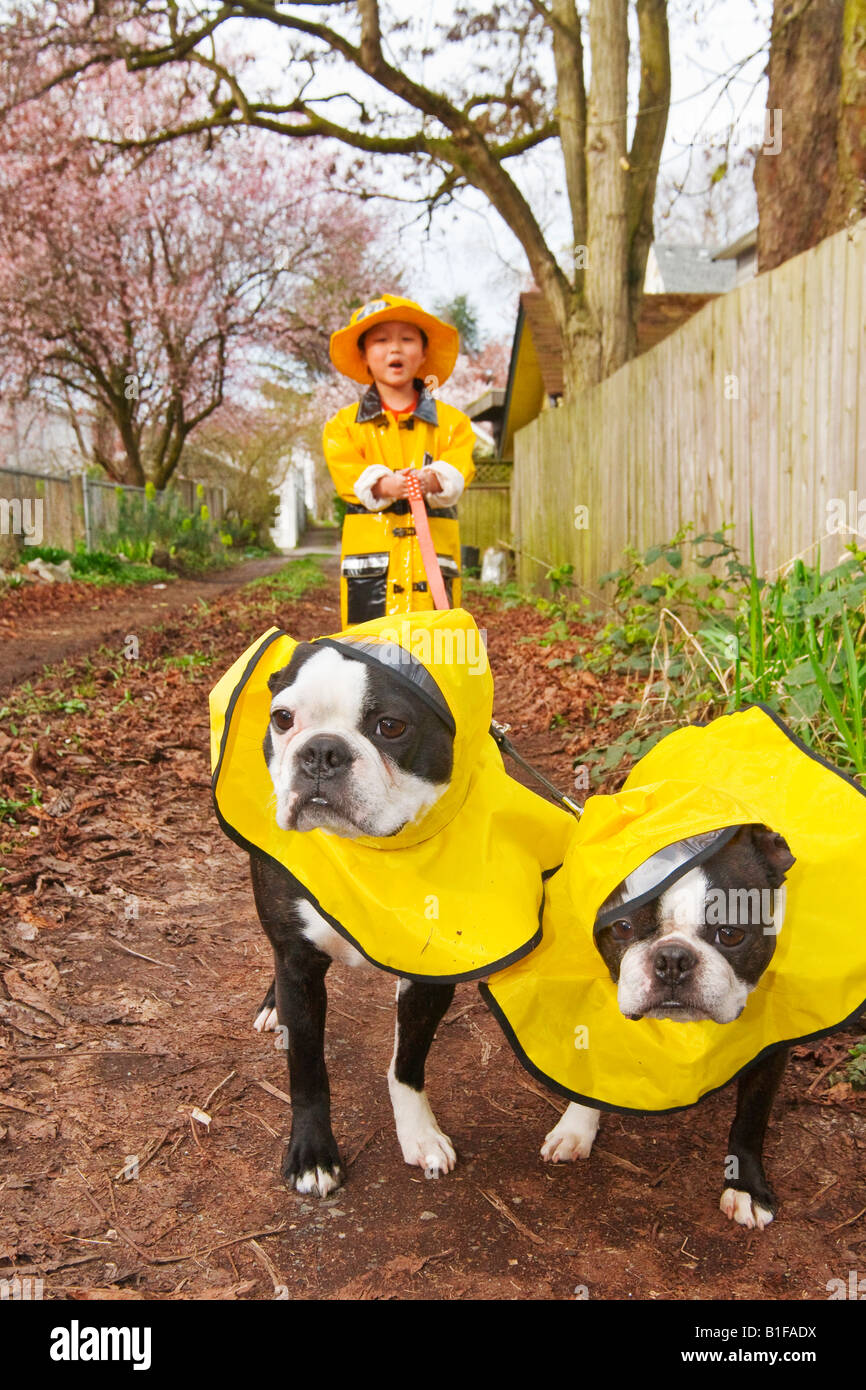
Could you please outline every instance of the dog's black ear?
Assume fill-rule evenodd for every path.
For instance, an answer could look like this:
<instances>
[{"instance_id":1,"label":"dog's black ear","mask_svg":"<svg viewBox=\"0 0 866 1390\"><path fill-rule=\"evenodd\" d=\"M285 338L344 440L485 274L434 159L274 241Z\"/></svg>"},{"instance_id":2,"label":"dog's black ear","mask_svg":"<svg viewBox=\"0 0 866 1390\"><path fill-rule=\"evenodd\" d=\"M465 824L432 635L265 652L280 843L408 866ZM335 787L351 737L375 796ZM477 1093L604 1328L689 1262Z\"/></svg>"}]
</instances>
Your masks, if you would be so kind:
<instances>
[{"instance_id":1,"label":"dog's black ear","mask_svg":"<svg viewBox=\"0 0 866 1390\"><path fill-rule=\"evenodd\" d=\"M321 649L313 643L299 642L295 648L288 664L268 677L268 688L272 694L290 684L295 678L301 666Z\"/></svg>"},{"instance_id":2,"label":"dog's black ear","mask_svg":"<svg viewBox=\"0 0 866 1390\"><path fill-rule=\"evenodd\" d=\"M781 886L787 872L796 862L783 836L773 831L767 825L755 824L744 828L749 833L755 850L766 863L770 871L770 886L776 888Z\"/></svg>"}]
</instances>

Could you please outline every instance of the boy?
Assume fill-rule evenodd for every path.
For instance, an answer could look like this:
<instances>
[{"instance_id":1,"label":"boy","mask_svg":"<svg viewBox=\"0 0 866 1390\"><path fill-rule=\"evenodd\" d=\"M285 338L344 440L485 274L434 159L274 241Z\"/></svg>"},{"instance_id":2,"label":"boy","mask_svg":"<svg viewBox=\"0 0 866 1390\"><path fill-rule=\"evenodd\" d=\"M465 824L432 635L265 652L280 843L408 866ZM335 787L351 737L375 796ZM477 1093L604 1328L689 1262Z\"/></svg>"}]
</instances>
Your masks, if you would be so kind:
<instances>
[{"instance_id":1,"label":"boy","mask_svg":"<svg viewBox=\"0 0 866 1390\"><path fill-rule=\"evenodd\" d=\"M375 618L434 608L412 520L404 473L418 468L434 544L451 606L460 606L460 548L456 503L475 472L472 456L474 435L468 418L455 408L435 400L429 387L441 385L453 370L459 348L459 332L409 300L385 294L354 312L348 326L331 335L330 358L340 372L369 387L359 403L342 408L324 427L323 450L338 495L348 504L341 542L341 623L343 628ZM423 467L425 453L434 461Z\"/></svg>"}]
</instances>

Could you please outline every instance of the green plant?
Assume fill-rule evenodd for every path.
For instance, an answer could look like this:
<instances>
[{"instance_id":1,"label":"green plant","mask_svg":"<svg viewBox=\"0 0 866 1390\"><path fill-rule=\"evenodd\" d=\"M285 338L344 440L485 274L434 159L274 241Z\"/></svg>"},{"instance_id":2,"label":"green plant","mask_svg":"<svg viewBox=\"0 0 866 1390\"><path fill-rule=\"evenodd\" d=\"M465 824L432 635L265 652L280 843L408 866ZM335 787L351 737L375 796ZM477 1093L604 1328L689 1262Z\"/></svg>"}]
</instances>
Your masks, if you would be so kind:
<instances>
[{"instance_id":1,"label":"green plant","mask_svg":"<svg viewBox=\"0 0 866 1390\"><path fill-rule=\"evenodd\" d=\"M468 596L474 594L498 599L506 609L524 605L536 606L539 601L536 596L527 593L520 589L516 581L512 580L503 585L497 585L486 583L482 584L480 579L470 576L465 576L462 581L464 595Z\"/></svg>"},{"instance_id":2,"label":"green plant","mask_svg":"<svg viewBox=\"0 0 866 1390\"><path fill-rule=\"evenodd\" d=\"M851 1061L846 1066L846 1078L855 1089L866 1089L866 1042L855 1044L850 1050Z\"/></svg>"},{"instance_id":3,"label":"green plant","mask_svg":"<svg viewBox=\"0 0 866 1390\"><path fill-rule=\"evenodd\" d=\"M20 812L26 812L32 807L41 805L42 795L38 788L32 787L28 788L30 795L26 801L0 797L0 821L5 821L17 824Z\"/></svg>"},{"instance_id":4,"label":"green plant","mask_svg":"<svg viewBox=\"0 0 866 1390\"><path fill-rule=\"evenodd\" d=\"M64 560L72 558L71 553L61 548L37 545L38 546L27 546L25 559L40 558L51 564L61 564Z\"/></svg>"},{"instance_id":5,"label":"green plant","mask_svg":"<svg viewBox=\"0 0 866 1390\"><path fill-rule=\"evenodd\" d=\"M0 722L16 720L16 724L10 724L14 735L18 721L35 714L40 715L58 713L77 713L85 711L87 707L85 701L79 698L71 698L59 689L43 695L34 693L31 682L26 682L17 689L14 703L5 705L0 710Z\"/></svg>"},{"instance_id":6,"label":"green plant","mask_svg":"<svg viewBox=\"0 0 866 1390\"><path fill-rule=\"evenodd\" d=\"M194 667L210 665L214 660L213 656L199 651L195 651L165 658L165 667L174 667L182 669L187 669Z\"/></svg>"},{"instance_id":7,"label":"green plant","mask_svg":"<svg viewBox=\"0 0 866 1390\"><path fill-rule=\"evenodd\" d=\"M38 556L54 564L58 564L67 559L71 562L71 570L75 579L97 585L126 585L174 579L173 574L153 566L127 561L115 554L100 550L87 551L83 543L79 543L74 553L55 547L32 547L34 558Z\"/></svg>"},{"instance_id":8,"label":"green plant","mask_svg":"<svg viewBox=\"0 0 866 1390\"><path fill-rule=\"evenodd\" d=\"M642 556L631 548L622 569L602 578L616 585L605 623L574 660L597 673L634 674L644 679L642 694L619 711L635 713L632 727L594 755L607 768L616 767L624 756L641 756L669 725L717 715L757 700L781 714L806 743L848 770L866 774L866 732L863 707L866 673L866 557L852 545L849 558L825 573L799 560L769 583L758 574L752 535L748 568L720 531L689 539L687 526L665 545L652 547ZM683 567L684 546L693 547L689 558L704 575ZM667 568L650 576L647 571L657 563Z\"/></svg>"},{"instance_id":9,"label":"green plant","mask_svg":"<svg viewBox=\"0 0 866 1390\"><path fill-rule=\"evenodd\" d=\"M292 602L302 597L311 589L327 583L327 577L320 568L317 556L305 556L289 563L275 573L253 581L245 587L246 591L261 597L271 603Z\"/></svg>"}]
</instances>

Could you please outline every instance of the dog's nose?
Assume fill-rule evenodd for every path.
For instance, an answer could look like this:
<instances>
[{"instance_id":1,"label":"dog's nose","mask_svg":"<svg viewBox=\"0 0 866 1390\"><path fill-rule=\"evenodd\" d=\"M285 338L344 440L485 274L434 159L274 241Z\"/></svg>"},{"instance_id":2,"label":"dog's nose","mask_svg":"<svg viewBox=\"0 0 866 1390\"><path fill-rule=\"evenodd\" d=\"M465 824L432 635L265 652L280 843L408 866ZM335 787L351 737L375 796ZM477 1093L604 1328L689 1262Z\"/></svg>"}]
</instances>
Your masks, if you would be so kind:
<instances>
[{"instance_id":1,"label":"dog's nose","mask_svg":"<svg viewBox=\"0 0 866 1390\"><path fill-rule=\"evenodd\" d=\"M353 762L353 753L345 741L334 735L319 735L310 739L301 752L299 758L300 769L308 776L318 778L327 778L332 777L345 770Z\"/></svg>"},{"instance_id":2,"label":"dog's nose","mask_svg":"<svg viewBox=\"0 0 866 1390\"><path fill-rule=\"evenodd\" d=\"M689 949L677 944L671 944L660 947L656 952L653 963L656 976L663 984L676 985L686 978L695 967L696 957Z\"/></svg>"}]
</instances>

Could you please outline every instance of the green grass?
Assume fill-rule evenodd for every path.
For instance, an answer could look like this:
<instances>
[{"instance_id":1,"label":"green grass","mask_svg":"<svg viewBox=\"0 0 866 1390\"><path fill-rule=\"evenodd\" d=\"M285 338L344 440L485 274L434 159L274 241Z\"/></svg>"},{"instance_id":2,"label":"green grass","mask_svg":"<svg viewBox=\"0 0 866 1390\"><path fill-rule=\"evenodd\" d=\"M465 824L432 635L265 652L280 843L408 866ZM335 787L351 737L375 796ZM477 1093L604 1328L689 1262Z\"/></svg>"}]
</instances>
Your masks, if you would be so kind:
<instances>
[{"instance_id":1,"label":"green grass","mask_svg":"<svg viewBox=\"0 0 866 1390\"><path fill-rule=\"evenodd\" d=\"M303 597L310 591L327 583L327 577L322 571L318 562L322 557L311 555L291 561L284 567L272 574L253 581L244 586L244 593L249 593L275 603L289 603Z\"/></svg>"},{"instance_id":2,"label":"green grass","mask_svg":"<svg viewBox=\"0 0 866 1390\"><path fill-rule=\"evenodd\" d=\"M60 564L65 560L70 560L72 575L75 580L99 586L131 585L171 581L176 577L169 572L149 564L123 560L116 555L101 551L87 551L81 548L71 552L55 547L38 546L29 548L22 562L30 559L41 558L52 564Z\"/></svg>"},{"instance_id":3,"label":"green grass","mask_svg":"<svg viewBox=\"0 0 866 1390\"><path fill-rule=\"evenodd\" d=\"M762 703L780 715L804 743L849 774L866 778L866 553L852 544L841 563L822 571L819 553L812 567L800 559L771 581L757 572L752 534L748 566L728 539L729 526L698 536L686 525L669 540L643 552L627 547L622 567L598 579L599 586L611 595L601 603L583 594L568 565L550 570L551 597L521 594L514 583L499 587L466 581L466 592L497 596L507 607L526 601L551 620L550 628L534 641L543 647L570 636L581 638L581 648L572 659L552 657L549 666L575 665L601 677L616 675L640 679L644 685L638 698L622 701L605 712L614 719L632 714L629 726L610 744L599 746L584 758L608 771L644 755L671 727L728 713L747 703ZM590 641L573 629L578 624L594 628Z\"/></svg>"},{"instance_id":4,"label":"green grass","mask_svg":"<svg viewBox=\"0 0 866 1390\"><path fill-rule=\"evenodd\" d=\"M20 813L26 812L32 807L41 805L42 797L40 790L31 786L28 790L30 794L28 800L24 801L0 797L0 822L4 821L17 824Z\"/></svg>"},{"instance_id":5,"label":"green grass","mask_svg":"<svg viewBox=\"0 0 866 1390\"><path fill-rule=\"evenodd\" d=\"M166 667L175 667L181 669L211 665L215 657L200 651L194 651L179 655L165 658L164 663Z\"/></svg>"},{"instance_id":6,"label":"green grass","mask_svg":"<svg viewBox=\"0 0 866 1390\"><path fill-rule=\"evenodd\" d=\"M844 1064L844 1071L831 1073L829 1080L830 1085L846 1081L855 1089L866 1090L866 1043L857 1043L849 1051L850 1061Z\"/></svg>"},{"instance_id":7,"label":"green grass","mask_svg":"<svg viewBox=\"0 0 866 1390\"><path fill-rule=\"evenodd\" d=\"M43 694L35 694L31 682L27 682L18 687L14 704L6 704L0 707L0 723L13 718L23 719L31 715L62 713L66 714L82 712L87 708L86 700L79 698L70 698L68 694L58 690Z\"/></svg>"}]
</instances>

